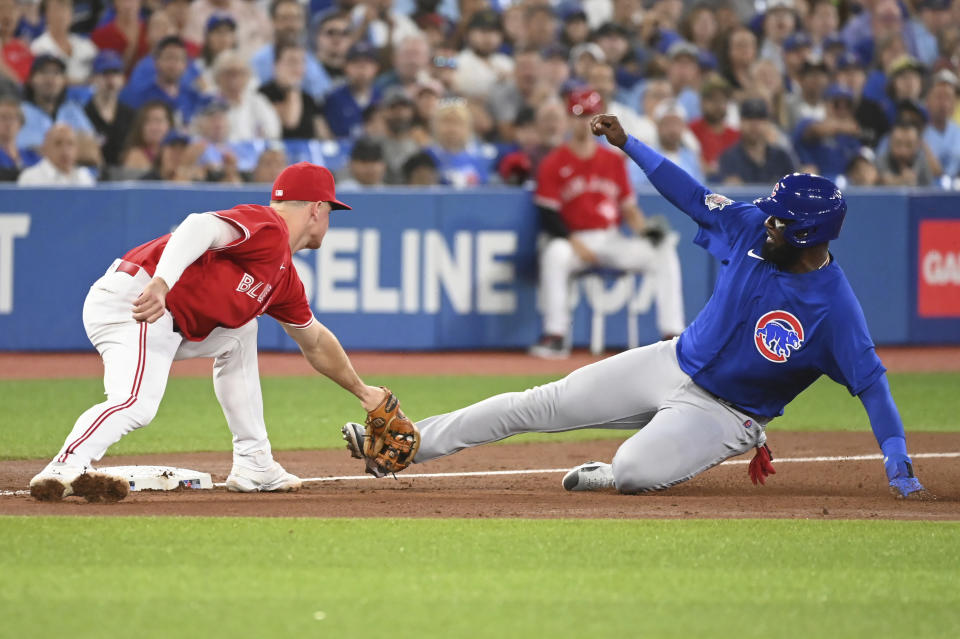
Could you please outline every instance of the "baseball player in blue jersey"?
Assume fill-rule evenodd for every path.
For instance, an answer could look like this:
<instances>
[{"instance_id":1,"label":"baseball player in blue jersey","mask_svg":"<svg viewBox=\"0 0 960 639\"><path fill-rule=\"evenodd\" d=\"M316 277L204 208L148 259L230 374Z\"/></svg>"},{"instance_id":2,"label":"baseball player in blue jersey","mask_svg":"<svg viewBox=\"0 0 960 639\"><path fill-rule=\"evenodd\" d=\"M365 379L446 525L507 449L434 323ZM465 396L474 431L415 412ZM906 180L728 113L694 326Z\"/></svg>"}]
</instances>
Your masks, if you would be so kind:
<instances>
[{"instance_id":1,"label":"baseball player in blue jersey","mask_svg":"<svg viewBox=\"0 0 960 639\"><path fill-rule=\"evenodd\" d=\"M417 423L422 438L415 462L419 463L526 431L554 432L592 427L639 429L619 447L611 463L589 462L567 472L562 482L566 490L594 490L614 487L623 494L663 489L689 479L731 457L757 448L748 472L756 484L774 472L764 428L793 399L823 374L846 386L863 404L884 457L884 466L892 492L900 497L926 497L908 456L903 426L858 302L844 274L828 250L828 242L838 237L847 210L843 195L829 179L810 174L788 174L776 184L770 197L739 203L712 192L653 149L625 133L615 115L597 115L591 122L593 131L630 155L660 194L700 225L695 241L721 262L713 296L681 337L638 348L578 369L562 380L517 393L502 394L448 414L430 417ZM349 423L342 430L352 453L362 449L363 427Z\"/></svg>"}]
</instances>

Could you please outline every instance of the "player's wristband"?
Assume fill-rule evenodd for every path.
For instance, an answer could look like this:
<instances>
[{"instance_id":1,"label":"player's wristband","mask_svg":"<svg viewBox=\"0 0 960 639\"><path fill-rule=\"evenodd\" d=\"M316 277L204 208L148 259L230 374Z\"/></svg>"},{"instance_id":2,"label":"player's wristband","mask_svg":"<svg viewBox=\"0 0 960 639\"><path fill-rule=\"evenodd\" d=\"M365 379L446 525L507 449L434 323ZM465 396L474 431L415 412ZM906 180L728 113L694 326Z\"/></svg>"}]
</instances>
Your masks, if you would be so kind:
<instances>
[{"instance_id":1,"label":"player's wristband","mask_svg":"<svg viewBox=\"0 0 960 639\"><path fill-rule=\"evenodd\" d=\"M648 175L659 167L665 158L659 153L647 145L632 136L628 136L627 141L623 147L624 152Z\"/></svg>"}]
</instances>

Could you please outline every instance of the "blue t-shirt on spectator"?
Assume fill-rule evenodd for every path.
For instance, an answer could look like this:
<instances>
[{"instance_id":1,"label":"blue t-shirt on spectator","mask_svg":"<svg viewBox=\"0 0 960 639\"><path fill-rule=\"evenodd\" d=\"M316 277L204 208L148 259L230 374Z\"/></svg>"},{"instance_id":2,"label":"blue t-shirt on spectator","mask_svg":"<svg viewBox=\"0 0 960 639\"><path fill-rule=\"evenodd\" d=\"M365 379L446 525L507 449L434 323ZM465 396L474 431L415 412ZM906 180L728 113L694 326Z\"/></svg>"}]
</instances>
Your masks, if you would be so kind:
<instances>
[{"instance_id":1,"label":"blue t-shirt on spectator","mask_svg":"<svg viewBox=\"0 0 960 639\"><path fill-rule=\"evenodd\" d=\"M850 135L842 134L813 141L805 141L802 136L808 127L818 122L818 120L807 118L800 121L796 128L793 137L794 146L801 164L811 164L816 166L819 174L829 179L834 180L845 171L850 161L859 151L862 145L859 139Z\"/></svg>"},{"instance_id":2,"label":"blue t-shirt on spectator","mask_svg":"<svg viewBox=\"0 0 960 639\"><path fill-rule=\"evenodd\" d=\"M41 160L42 156L31 148L18 148L21 162L20 166L0 147L0 170L23 169L32 166Z\"/></svg>"},{"instance_id":3,"label":"blue t-shirt on spectator","mask_svg":"<svg viewBox=\"0 0 960 639\"><path fill-rule=\"evenodd\" d=\"M184 124L189 123L193 116L209 99L188 84L181 83L177 97L172 97L153 80L146 88L139 90L123 90L120 95L120 101L134 109L138 109L144 104L150 101L159 101L168 105L174 112L174 117Z\"/></svg>"},{"instance_id":4,"label":"blue t-shirt on spectator","mask_svg":"<svg viewBox=\"0 0 960 639\"><path fill-rule=\"evenodd\" d=\"M943 174L950 177L956 177L960 171L960 125L949 119L945 129L942 133L931 125L926 126L923 133L923 139L927 144L942 166Z\"/></svg>"},{"instance_id":5,"label":"blue t-shirt on spectator","mask_svg":"<svg viewBox=\"0 0 960 639\"><path fill-rule=\"evenodd\" d=\"M94 134L95 130L92 124L85 114L83 106L71 100L66 100L59 107L53 118L30 102L23 102L21 107L24 117L24 124L17 137L17 147L22 148L38 148L43 145L43 140L49 128L55 123L65 123L78 133Z\"/></svg>"},{"instance_id":6,"label":"blue t-shirt on spectator","mask_svg":"<svg viewBox=\"0 0 960 639\"><path fill-rule=\"evenodd\" d=\"M313 55L308 53L305 58L305 65L303 83L303 89L319 102L322 98L333 86L333 82L326 71ZM273 79L275 58L274 57L274 44L266 44L253 54L250 61L250 65L261 85Z\"/></svg>"},{"instance_id":7,"label":"blue t-shirt on spectator","mask_svg":"<svg viewBox=\"0 0 960 639\"><path fill-rule=\"evenodd\" d=\"M363 124L363 111L368 105L361 106L356 100L348 87L344 85L335 89L327 95L321 109L323 115L333 135L339 138L348 137L357 137L362 134ZM380 90L375 87L372 92L370 104L376 104L381 98Z\"/></svg>"},{"instance_id":8,"label":"blue t-shirt on spectator","mask_svg":"<svg viewBox=\"0 0 960 639\"><path fill-rule=\"evenodd\" d=\"M154 57L151 55L147 55L138 62L134 67L124 87L123 92L128 95L140 92L146 89L156 81L156 69ZM200 75L200 71L195 61L190 61L181 79L181 85L192 86L196 79Z\"/></svg>"},{"instance_id":9,"label":"blue t-shirt on spectator","mask_svg":"<svg viewBox=\"0 0 960 639\"><path fill-rule=\"evenodd\" d=\"M484 145L471 149L455 152L448 151L438 146L427 147L427 152L432 156L437 166L441 184L448 185L460 188L488 184L493 161L496 156L496 149L490 145Z\"/></svg>"}]
</instances>

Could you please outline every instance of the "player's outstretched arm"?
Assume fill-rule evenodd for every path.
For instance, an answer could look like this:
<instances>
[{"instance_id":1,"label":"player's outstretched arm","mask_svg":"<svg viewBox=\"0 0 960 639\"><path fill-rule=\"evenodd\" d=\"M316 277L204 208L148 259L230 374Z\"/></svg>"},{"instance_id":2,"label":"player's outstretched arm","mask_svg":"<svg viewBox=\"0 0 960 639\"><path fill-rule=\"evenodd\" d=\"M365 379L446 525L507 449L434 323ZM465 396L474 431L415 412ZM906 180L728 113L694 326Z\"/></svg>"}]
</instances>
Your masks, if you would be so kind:
<instances>
[{"instance_id":1,"label":"player's outstretched arm","mask_svg":"<svg viewBox=\"0 0 960 639\"><path fill-rule=\"evenodd\" d=\"M904 429L900 415L892 396L886 374L882 374L879 378L859 395L870 419L871 427L883 453L885 469L891 490L898 498L929 498L929 495L914 474L911 460L907 452Z\"/></svg>"},{"instance_id":2,"label":"player's outstretched arm","mask_svg":"<svg viewBox=\"0 0 960 639\"><path fill-rule=\"evenodd\" d=\"M374 410L383 400L386 392L381 388L366 385L355 371L347 355L335 335L318 321L314 320L307 328L296 328L282 323L284 329L298 345L306 359L316 371L326 376L357 397L366 411Z\"/></svg>"}]
</instances>

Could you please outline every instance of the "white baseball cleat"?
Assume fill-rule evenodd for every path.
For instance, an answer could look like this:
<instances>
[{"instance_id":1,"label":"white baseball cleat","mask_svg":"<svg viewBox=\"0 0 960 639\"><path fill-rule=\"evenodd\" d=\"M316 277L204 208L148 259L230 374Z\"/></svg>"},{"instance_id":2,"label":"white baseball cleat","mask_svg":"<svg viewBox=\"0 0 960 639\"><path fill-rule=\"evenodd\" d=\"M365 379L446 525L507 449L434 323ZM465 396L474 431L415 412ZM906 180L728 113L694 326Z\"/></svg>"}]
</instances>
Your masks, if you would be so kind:
<instances>
[{"instance_id":1,"label":"white baseball cleat","mask_svg":"<svg viewBox=\"0 0 960 639\"><path fill-rule=\"evenodd\" d=\"M611 464L595 461L582 464L565 474L562 480L563 488L568 491L589 491L602 490L615 487L614 477Z\"/></svg>"},{"instance_id":2,"label":"white baseball cleat","mask_svg":"<svg viewBox=\"0 0 960 639\"><path fill-rule=\"evenodd\" d=\"M226 481L227 490L233 492L298 492L302 486L302 480L295 475L288 473L278 462L274 462L267 470L259 471L235 464L232 469Z\"/></svg>"},{"instance_id":3,"label":"white baseball cleat","mask_svg":"<svg viewBox=\"0 0 960 639\"><path fill-rule=\"evenodd\" d=\"M92 467L71 465L54 461L47 465L42 471L32 478L29 485L31 496L39 501L60 501L64 498L73 495L83 498L90 502L115 502L124 499L129 493L129 482L125 479L98 472Z\"/></svg>"}]
</instances>

